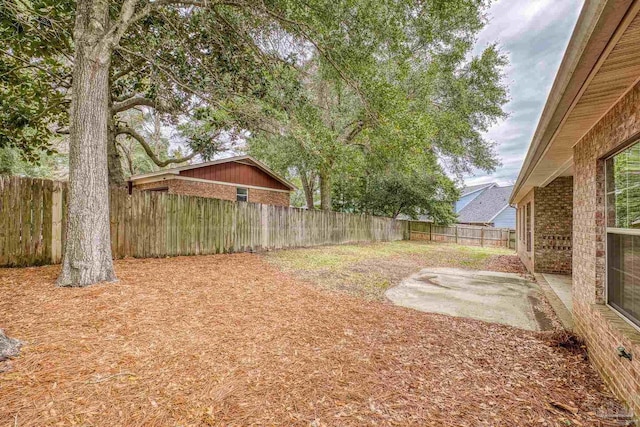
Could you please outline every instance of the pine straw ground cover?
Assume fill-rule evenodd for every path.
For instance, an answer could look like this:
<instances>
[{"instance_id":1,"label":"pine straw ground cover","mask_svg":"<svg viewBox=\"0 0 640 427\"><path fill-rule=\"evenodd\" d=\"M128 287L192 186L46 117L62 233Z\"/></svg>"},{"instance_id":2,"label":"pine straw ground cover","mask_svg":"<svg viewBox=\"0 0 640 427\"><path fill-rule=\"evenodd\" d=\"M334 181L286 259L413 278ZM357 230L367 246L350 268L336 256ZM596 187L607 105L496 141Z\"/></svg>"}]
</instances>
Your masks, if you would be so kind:
<instances>
[{"instance_id":1,"label":"pine straw ground cover","mask_svg":"<svg viewBox=\"0 0 640 427\"><path fill-rule=\"evenodd\" d=\"M582 355L548 344L548 336L500 325L419 312L321 289L296 280L252 254L116 261L120 282L81 289L59 289L53 285L59 266L0 270L0 328L26 342L21 356L0 368L0 425L21 426L77 425L92 426L249 426L359 426L363 425L434 426L518 426L617 425L601 415L616 411L617 405Z\"/></svg>"},{"instance_id":2,"label":"pine straw ground cover","mask_svg":"<svg viewBox=\"0 0 640 427\"><path fill-rule=\"evenodd\" d=\"M410 275L428 267L448 267L516 273L526 275L527 271L513 250L502 248L477 247L419 241L398 241L396 242L318 247L269 252L264 255L268 261L296 277L313 283L327 289L343 291L353 295L369 299L384 300L384 292Z\"/></svg>"}]
</instances>

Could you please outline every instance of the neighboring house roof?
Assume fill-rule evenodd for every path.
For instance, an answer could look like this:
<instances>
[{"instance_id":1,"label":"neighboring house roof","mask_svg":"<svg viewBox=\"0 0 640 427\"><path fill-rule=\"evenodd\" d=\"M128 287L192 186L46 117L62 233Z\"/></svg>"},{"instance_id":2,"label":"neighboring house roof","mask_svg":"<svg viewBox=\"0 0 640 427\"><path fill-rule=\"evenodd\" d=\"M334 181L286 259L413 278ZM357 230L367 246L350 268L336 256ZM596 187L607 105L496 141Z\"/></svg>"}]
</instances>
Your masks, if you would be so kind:
<instances>
[{"instance_id":1,"label":"neighboring house roof","mask_svg":"<svg viewBox=\"0 0 640 427\"><path fill-rule=\"evenodd\" d=\"M640 36L639 16L640 2L631 0L602 0L598 1L586 1L573 33L551 90L510 199L510 203L518 203L533 187L544 187L558 177L573 175L573 146L580 141L615 103L636 84L640 70L640 57L637 40Z\"/></svg>"},{"instance_id":2,"label":"neighboring house roof","mask_svg":"<svg viewBox=\"0 0 640 427\"><path fill-rule=\"evenodd\" d=\"M463 208L458 214L458 223L490 223L503 211L509 206L509 198L514 186L499 187L493 186L485 190L478 196Z\"/></svg>"},{"instance_id":3,"label":"neighboring house roof","mask_svg":"<svg viewBox=\"0 0 640 427\"><path fill-rule=\"evenodd\" d=\"M471 186L467 186L462 189L460 193L460 197L463 197L476 192L484 189L493 187L498 185L494 182L490 183L489 183Z\"/></svg>"},{"instance_id":4,"label":"neighboring house roof","mask_svg":"<svg viewBox=\"0 0 640 427\"><path fill-rule=\"evenodd\" d=\"M217 160L167 169L165 169L155 172L144 174L135 175L130 177L130 181L149 180L156 178L160 179L169 175L178 175L183 171L216 165L233 162L245 164L253 166L261 170L291 190L295 190L296 186L291 183L271 170L268 166L249 155L245 155L241 156L236 156Z\"/></svg>"}]
</instances>

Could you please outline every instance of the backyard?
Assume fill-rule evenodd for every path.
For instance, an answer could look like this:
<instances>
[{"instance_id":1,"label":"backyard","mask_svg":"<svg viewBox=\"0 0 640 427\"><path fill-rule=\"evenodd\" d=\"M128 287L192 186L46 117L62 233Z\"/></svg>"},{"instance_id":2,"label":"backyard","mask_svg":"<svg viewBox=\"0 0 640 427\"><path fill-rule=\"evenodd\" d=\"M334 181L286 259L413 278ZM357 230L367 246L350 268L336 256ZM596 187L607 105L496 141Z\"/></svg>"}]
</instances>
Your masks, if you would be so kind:
<instances>
[{"instance_id":1,"label":"backyard","mask_svg":"<svg viewBox=\"0 0 640 427\"><path fill-rule=\"evenodd\" d=\"M429 267L456 267L460 268L526 274L526 270L511 250L499 248L486 248L448 244L435 244L417 241L398 241L391 242L356 245L339 245L269 252L265 254L266 260L296 277L306 280L327 289L337 290L368 299L384 300L384 292L403 278L422 268Z\"/></svg>"},{"instance_id":2,"label":"backyard","mask_svg":"<svg viewBox=\"0 0 640 427\"><path fill-rule=\"evenodd\" d=\"M19 357L0 365L0 425L297 425L301 426L364 425L468 426L493 425L619 425L613 417L620 409L579 348L564 348L556 332L539 333L481 321L413 311L384 302L383 291L420 268L444 266L522 272L511 251L411 242L298 249L261 254L242 254L152 259L128 259L115 261L120 282L81 288L60 288L53 286L60 266L0 269L0 310L7 333L26 342Z\"/></svg>"}]
</instances>

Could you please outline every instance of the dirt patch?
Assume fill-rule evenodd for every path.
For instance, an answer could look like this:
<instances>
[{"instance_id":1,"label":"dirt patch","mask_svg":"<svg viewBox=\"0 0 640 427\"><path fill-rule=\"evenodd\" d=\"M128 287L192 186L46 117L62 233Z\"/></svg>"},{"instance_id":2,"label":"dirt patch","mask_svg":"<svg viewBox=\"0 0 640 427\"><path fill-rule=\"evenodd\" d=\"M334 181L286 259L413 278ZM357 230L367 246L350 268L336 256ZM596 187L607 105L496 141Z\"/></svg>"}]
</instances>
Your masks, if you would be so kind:
<instances>
[{"instance_id":1,"label":"dirt patch","mask_svg":"<svg viewBox=\"0 0 640 427\"><path fill-rule=\"evenodd\" d=\"M527 275L528 271L517 255L513 254L507 255L494 255L490 257L486 264L486 269L490 271L504 272L515 273L523 275Z\"/></svg>"},{"instance_id":2,"label":"dirt patch","mask_svg":"<svg viewBox=\"0 0 640 427\"><path fill-rule=\"evenodd\" d=\"M116 261L119 282L80 289L60 289L53 284L59 267L0 269L0 328L25 342L21 355L12 361L12 370L0 374L0 425L38 426L53 425L202 426L246 426L250 425L323 426L400 425L404 426L585 425L615 425L599 416L606 408L619 407L583 357L547 344L537 334L500 325L425 313L318 289L281 272L254 254L229 255Z\"/></svg>"},{"instance_id":3,"label":"dirt patch","mask_svg":"<svg viewBox=\"0 0 640 427\"><path fill-rule=\"evenodd\" d=\"M561 329L557 316L554 314L548 303L544 300L544 296L540 292L536 292L535 295L529 295L528 298L532 308L536 321L540 326L540 330L544 331L559 330Z\"/></svg>"}]
</instances>

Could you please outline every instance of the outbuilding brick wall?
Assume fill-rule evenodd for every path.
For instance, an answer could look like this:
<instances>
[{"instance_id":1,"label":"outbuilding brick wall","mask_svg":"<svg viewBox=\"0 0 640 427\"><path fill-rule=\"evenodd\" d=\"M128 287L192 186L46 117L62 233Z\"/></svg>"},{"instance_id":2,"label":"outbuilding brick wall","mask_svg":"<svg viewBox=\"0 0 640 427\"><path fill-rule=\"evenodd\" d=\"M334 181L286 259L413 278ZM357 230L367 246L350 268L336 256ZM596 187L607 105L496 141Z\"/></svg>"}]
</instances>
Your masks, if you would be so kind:
<instances>
[{"instance_id":1,"label":"outbuilding brick wall","mask_svg":"<svg viewBox=\"0 0 640 427\"><path fill-rule=\"evenodd\" d=\"M232 185L225 185L212 182L207 182L178 179L170 179L168 180L136 185L136 189L140 190L167 189L168 193L220 199L225 200L236 201L237 193L237 187ZM284 206L290 206L290 196L288 192L274 191L252 188L248 188L248 202Z\"/></svg>"},{"instance_id":2,"label":"outbuilding brick wall","mask_svg":"<svg viewBox=\"0 0 640 427\"><path fill-rule=\"evenodd\" d=\"M268 204L272 205L285 206L290 206L290 194L287 192L281 192L271 191L259 189L249 188L249 201L255 203Z\"/></svg>"},{"instance_id":3,"label":"outbuilding brick wall","mask_svg":"<svg viewBox=\"0 0 640 427\"><path fill-rule=\"evenodd\" d=\"M573 296L574 318L577 333L585 339L589 350L590 359L617 395L628 403L636 415L640 415L640 333L605 305L606 241L605 214L604 157L632 140L640 131L640 85L637 86L622 98L574 147L573 270ZM634 355L632 361L620 358L617 352L617 346L623 346Z\"/></svg>"},{"instance_id":4,"label":"outbuilding brick wall","mask_svg":"<svg viewBox=\"0 0 640 427\"><path fill-rule=\"evenodd\" d=\"M535 230L533 244L535 252L535 272L561 274L572 274L572 233L573 211L573 177L558 177L545 187L538 187L534 188L535 213L533 217Z\"/></svg>"}]
</instances>

